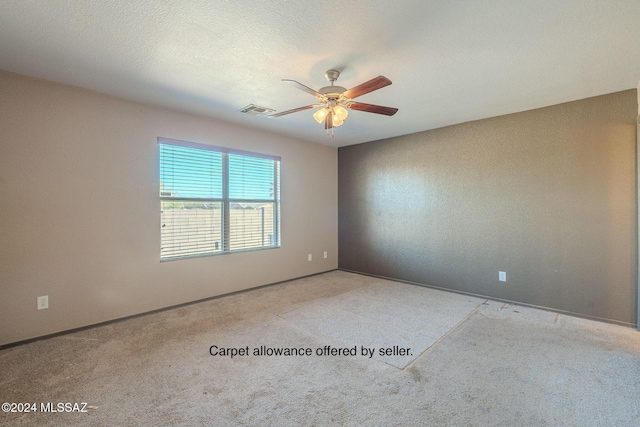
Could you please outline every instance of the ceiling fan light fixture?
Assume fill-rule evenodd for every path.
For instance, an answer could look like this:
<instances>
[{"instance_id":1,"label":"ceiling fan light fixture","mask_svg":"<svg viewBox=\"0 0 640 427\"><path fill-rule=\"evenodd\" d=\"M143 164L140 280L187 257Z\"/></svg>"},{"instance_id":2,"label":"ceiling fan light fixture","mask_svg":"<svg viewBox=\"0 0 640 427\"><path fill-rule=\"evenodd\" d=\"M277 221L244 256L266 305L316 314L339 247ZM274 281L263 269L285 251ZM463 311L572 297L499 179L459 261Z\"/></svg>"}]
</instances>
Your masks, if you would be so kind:
<instances>
[{"instance_id":1,"label":"ceiling fan light fixture","mask_svg":"<svg viewBox=\"0 0 640 427\"><path fill-rule=\"evenodd\" d=\"M329 111L326 107L316 111L313 115L313 116L317 123L322 123L326 120L325 119L329 112Z\"/></svg>"},{"instance_id":2,"label":"ceiling fan light fixture","mask_svg":"<svg viewBox=\"0 0 640 427\"><path fill-rule=\"evenodd\" d=\"M334 114L340 121L340 122L344 121L347 117L348 113L347 109L339 105L336 105L333 109Z\"/></svg>"}]
</instances>

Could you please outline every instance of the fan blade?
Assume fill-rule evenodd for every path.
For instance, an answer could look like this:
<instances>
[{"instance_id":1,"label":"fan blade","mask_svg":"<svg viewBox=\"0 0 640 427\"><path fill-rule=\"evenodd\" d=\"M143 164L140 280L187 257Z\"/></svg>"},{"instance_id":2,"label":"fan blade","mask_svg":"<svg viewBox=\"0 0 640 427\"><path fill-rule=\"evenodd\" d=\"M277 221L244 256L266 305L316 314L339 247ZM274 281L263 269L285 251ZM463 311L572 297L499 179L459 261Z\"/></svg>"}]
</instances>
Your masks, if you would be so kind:
<instances>
[{"instance_id":1,"label":"fan blade","mask_svg":"<svg viewBox=\"0 0 640 427\"><path fill-rule=\"evenodd\" d=\"M349 102L346 107L353 110L356 110L373 113L385 115L389 116L393 116L398 110L397 108L388 107L375 105L371 104L356 102Z\"/></svg>"},{"instance_id":2,"label":"fan blade","mask_svg":"<svg viewBox=\"0 0 640 427\"><path fill-rule=\"evenodd\" d=\"M317 107L318 105L306 105L308 106L300 107L298 108L285 111L274 114L267 116L270 118L275 118L289 114Z\"/></svg>"},{"instance_id":3,"label":"fan blade","mask_svg":"<svg viewBox=\"0 0 640 427\"><path fill-rule=\"evenodd\" d=\"M317 97L325 98L324 97L324 95L294 80L284 79L281 80L285 82L286 82L297 88Z\"/></svg>"},{"instance_id":4,"label":"fan blade","mask_svg":"<svg viewBox=\"0 0 640 427\"><path fill-rule=\"evenodd\" d=\"M347 98L352 99L361 96L365 94L379 89L392 84L392 82L387 78L383 76L379 76L348 90L342 94Z\"/></svg>"}]
</instances>

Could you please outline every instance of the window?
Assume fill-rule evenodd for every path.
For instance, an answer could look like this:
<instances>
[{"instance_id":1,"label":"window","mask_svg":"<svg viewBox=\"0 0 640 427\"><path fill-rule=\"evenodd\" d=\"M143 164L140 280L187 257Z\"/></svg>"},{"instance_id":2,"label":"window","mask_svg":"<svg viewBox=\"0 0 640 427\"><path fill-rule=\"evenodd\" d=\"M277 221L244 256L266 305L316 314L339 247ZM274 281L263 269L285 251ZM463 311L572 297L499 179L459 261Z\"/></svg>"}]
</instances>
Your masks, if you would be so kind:
<instances>
[{"instance_id":1,"label":"window","mask_svg":"<svg viewBox=\"0 0 640 427\"><path fill-rule=\"evenodd\" d=\"M280 161L279 157L177 141L159 139L161 222L161 260L280 247Z\"/></svg>"}]
</instances>

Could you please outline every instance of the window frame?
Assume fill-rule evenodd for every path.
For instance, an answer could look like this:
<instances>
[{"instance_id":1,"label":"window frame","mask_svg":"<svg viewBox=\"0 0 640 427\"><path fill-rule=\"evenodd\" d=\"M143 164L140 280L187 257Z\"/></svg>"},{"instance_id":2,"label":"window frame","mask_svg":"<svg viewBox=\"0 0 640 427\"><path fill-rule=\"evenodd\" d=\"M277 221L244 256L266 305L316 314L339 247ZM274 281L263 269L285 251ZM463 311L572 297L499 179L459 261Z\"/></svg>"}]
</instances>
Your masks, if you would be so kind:
<instances>
[{"instance_id":1,"label":"window frame","mask_svg":"<svg viewBox=\"0 0 640 427\"><path fill-rule=\"evenodd\" d=\"M160 222L160 261L163 262L202 257L222 255L262 250L277 249L281 247L281 221L280 210L281 206L280 193L281 178L280 180L281 157L267 154L219 146L191 142L159 137L157 138L159 199L161 215ZM164 201L207 203L220 203L221 207L220 229L221 237L221 250L212 252L192 253L183 255L163 256L162 251L162 236L163 230L162 215L163 209L162 205ZM222 198L183 197L162 196L162 172L161 145L167 145L211 151L222 154L222 169L221 173L222 189ZM235 203L258 203L273 204L273 230L274 240L273 244L255 247L248 247L237 249L231 249L231 206ZM253 199L231 198L229 186L230 177L229 168L229 155L236 155L273 161L273 197L269 199Z\"/></svg>"}]
</instances>

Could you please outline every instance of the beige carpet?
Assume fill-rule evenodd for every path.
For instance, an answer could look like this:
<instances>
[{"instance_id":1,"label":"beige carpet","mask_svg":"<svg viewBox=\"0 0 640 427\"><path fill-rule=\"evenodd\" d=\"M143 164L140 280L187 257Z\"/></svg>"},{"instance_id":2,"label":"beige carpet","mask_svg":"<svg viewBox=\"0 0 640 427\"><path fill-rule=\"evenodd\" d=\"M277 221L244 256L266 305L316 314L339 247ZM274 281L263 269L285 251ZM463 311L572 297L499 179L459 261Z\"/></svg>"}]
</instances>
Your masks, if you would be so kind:
<instances>
[{"instance_id":1,"label":"beige carpet","mask_svg":"<svg viewBox=\"0 0 640 427\"><path fill-rule=\"evenodd\" d=\"M335 425L532 426L640 426L640 333L633 329L338 271L319 275L112 324L0 351L0 401L36 403L37 413L0 413L0 425L205 425L228 426L300 425L317 426ZM87 403L86 412L41 413L41 404ZM301 356L253 356L255 347L275 351L312 352ZM210 356L211 345L214 353L250 351L251 356ZM373 354L362 355L362 348L375 349ZM400 349L409 349L406 354L392 354ZM380 349L390 349L390 354L380 354ZM331 356L332 351L348 352Z\"/></svg>"}]
</instances>

